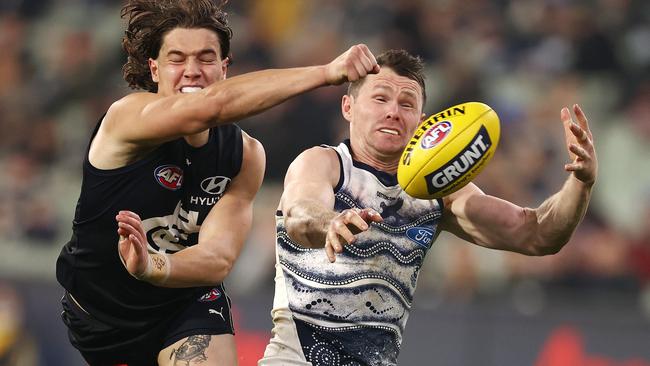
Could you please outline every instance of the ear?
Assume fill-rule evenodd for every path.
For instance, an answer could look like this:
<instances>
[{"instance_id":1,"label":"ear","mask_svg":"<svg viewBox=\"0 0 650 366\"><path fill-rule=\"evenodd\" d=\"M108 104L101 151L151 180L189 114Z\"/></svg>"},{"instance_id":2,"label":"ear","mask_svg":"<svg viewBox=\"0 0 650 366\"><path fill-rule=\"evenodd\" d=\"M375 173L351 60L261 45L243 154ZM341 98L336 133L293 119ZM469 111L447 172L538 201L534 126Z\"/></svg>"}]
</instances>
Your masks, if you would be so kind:
<instances>
[{"instance_id":1,"label":"ear","mask_svg":"<svg viewBox=\"0 0 650 366\"><path fill-rule=\"evenodd\" d=\"M341 107L343 117L349 122L351 122L352 118L352 105L354 102L353 97L349 95L345 94L342 98Z\"/></svg>"},{"instance_id":2,"label":"ear","mask_svg":"<svg viewBox=\"0 0 650 366\"><path fill-rule=\"evenodd\" d=\"M148 60L148 64L150 71L152 79L155 83L159 83L159 75L158 71L159 71L158 65L156 60L149 58Z\"/></svg>"},{"instance_id":3,"label":"ear","mask_svg":"<svg viewBox=\"0 0 650 366\"><path fill-rule=\"evenodd\" d=\"M226 57L222 62L222 66L221 64L222 70L222 80L224 80L226 79L228 67L230 63L230 61L229 57Z\"/></svg>"},{"instance_id":4,"label":"ear","mask_svg":"<svg viewBox=\"0 0 650 366\"><path fill-rule=\"evenodd\" d=\"M424 113L421 114L420 122L424 121L426 117L426 114Z\"/></svg>"}]
</instances>

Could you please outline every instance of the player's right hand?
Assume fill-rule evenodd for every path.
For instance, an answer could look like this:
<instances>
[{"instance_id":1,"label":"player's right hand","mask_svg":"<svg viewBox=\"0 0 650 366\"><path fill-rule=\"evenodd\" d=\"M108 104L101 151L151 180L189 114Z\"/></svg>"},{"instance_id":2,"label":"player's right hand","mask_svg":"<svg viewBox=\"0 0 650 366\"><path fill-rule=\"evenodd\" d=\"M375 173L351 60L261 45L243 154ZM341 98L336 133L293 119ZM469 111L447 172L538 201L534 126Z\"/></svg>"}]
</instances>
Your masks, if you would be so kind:
<instances>
[{"instance_id":1,"label":"player's right hand","mask_svg":"<svg viewBox=\"0 0 650 366\"><path fill-rule=\"evenodd\" d=\"M142 225L140 217L135 213L130 211L119 211L115 221L119 222L117 231L120 236L118 244L118 251L122 261L129 273L136 278L146 280L143 277L147 271L147 266L149 262L149 254L147 248L147 243L145 234Z\"/></svg>"},{"instance_id":2,"label":"player's right hand","mask_svg":"<svg viewBox=\"0 0 650 366\"><path fill-rule=\"evenodd\" d=\"M333 218L328 227L325 243L325 251L330 262L336 262L335 253L342 253L344 244L352 244L356 239L355 234L368 230L370 222L380 222L384 220L378 212L370 208L361 209L355 208L351 208L343 211Z\"/></svg>"},{"instance_id":3,"label":"player's right hand","mask_svg":"<svg viewBox=\"0 0 650 366\"><path fill-rule=\"evenodd\" d=\"M380 68L374 56L365 44L359 44L353 46L344 53L339 56L327 65L325 69L327 82L332 85L338 85L348 81L355 81L360 79L369 74L375 74L379 72Z\"/></svg>"}]
</instances>

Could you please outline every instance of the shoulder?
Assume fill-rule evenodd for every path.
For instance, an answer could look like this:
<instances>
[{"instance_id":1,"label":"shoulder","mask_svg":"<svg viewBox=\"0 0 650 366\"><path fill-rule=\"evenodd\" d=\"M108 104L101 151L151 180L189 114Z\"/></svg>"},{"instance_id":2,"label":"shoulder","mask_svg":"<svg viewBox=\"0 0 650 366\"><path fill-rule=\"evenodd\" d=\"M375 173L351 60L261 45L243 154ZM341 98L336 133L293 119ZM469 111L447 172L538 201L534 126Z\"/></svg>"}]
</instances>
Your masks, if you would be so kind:
<instances>
[{"instance_id":1,"label":"shoulder","mask_svg":"<svg viewBox=\"0 0 650 366\"><path fill-rule=\"evenodd\" d=\"M148 103L152 101L156 100L160 98L157 94L148 92L134 92L126 95L112 103L108 111L111 112L126 112L131 111L136 109L140 109Z\"/></svg>"},{"instance_id":2,"label":"shoulder","mask_svg":"<svg viewBox=\"0 0 650 366\"><path fill-rule=\"evenodd\" d=\"M241 130L242 142L242 148L244 152L244 159L251 159L260 160L264 161L265 157L265 151L263 145L256 139L252 137L245 132Z\"/></svg>"},{"instance_id":3,"label":"shoulder","mask_svg":"<svg viewBox=\"0 0 650 366\"><path fill-rule=\"evenodd\" d=\"M338 181L340 174L340 162L337 152L333 149L328 147L316 146L303 151L290 165L287 174L286 179L298 178L301 180L314 180L331 182L334 187Z\"/></svg>"},{"instance_id":4,"label":"shoulder","mask_svg":"<svg viewBox=\"0 0 650 366\"><path fill-rule=\"evenodd\" d=\"M233 178L231 192L240 192L236 194L251 201L261 186L265 170L265 153L262 145L259 141L242 131L242 154L241 167L237 175Z\"/></svg>"},{"instance_id":5,"label":"shoulder","mask_svg":"<svg viewBox=\"0 0 650 366\"><path fill-rule=\"evenodd\" d=\"M136 92L125 96L112 103L108 109L103 123L109 128L119 124L128 126L139 115L148 103L159 98L156 94L147 92Z\"/></svg>"},{"instance_id":6,"label":"shoulder","mask_svg":"<svg viewBox=\"0 0 650 366\"><path fill-rule=\"evenodd\" d=\"M333 148L320 146L316 146L303 151L294 161L294 163L298 162L299 163L313 164L312 167L321 167L325 169L336 167L338 168L339 164L339 159L338 154Z\"/></svg>"}]
</instances>

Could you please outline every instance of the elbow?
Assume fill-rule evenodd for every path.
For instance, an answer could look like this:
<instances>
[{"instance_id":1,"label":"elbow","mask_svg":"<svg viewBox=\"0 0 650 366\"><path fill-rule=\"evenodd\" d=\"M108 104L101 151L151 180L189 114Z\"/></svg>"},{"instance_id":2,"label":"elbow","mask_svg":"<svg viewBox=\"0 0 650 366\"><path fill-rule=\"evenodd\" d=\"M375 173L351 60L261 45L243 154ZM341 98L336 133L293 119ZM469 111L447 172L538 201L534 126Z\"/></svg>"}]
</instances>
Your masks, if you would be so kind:
<instances>
[{"instance_id":1,"label":"elbow","mask_svg":"<svg viewBox=\"0 0 650 366\"><path fill-rule=\"evenodd\" d=\"M563 246L564 245L559 245L561 246L546 246L540 247L535 249L532 255L535 256L544 256L553 255L559 253Z\"/></svg>"},{"instance_id":2,"label":"elbow","mask_svg":"<svg viewBox=\"0 0 650 366\"><path fill-rule=\"evenodd\" d=\"M285 220L285 228L290 239L294 242L299 243L304 234L302 229L301 231L301 225L298 224L295 219L290 219L292 218L288 217Z\"/></svg>"},{"instance_id":3,"label":"elbow","mask_svg":"<svg viewBox=\"0 0 650 366\"><path fill-rule=\"evenodd\" d=\"M236 257L229 255L215 255L211 260L212 265L207 278L210 285L214 285L222 283L232 270Z\"/></svg>"},{"instance_id":4,"label":"elbow","mask_svg":"<svg viewBox=\"0 0 650 366\"><path fill-rule=\"evenodd\" d=\"M544 241L538 241L533 245L530 246L527 254L533 256L543 256L554 255L560 252L563 247L564 247L569 240L559 239L558 240Z\"/></svg>"},{"instance_id":5,"label":"elbow","mask_svg":"<svg viewBox=\"0 0 650 366\"><path fill-rule=\"evenodd\" d=\"M288 235L291 241L296 244L306 248L313 248L309 239L306 225L298 219L288 216L285 220L285 227Z\"/></svg>"}]
</instances>

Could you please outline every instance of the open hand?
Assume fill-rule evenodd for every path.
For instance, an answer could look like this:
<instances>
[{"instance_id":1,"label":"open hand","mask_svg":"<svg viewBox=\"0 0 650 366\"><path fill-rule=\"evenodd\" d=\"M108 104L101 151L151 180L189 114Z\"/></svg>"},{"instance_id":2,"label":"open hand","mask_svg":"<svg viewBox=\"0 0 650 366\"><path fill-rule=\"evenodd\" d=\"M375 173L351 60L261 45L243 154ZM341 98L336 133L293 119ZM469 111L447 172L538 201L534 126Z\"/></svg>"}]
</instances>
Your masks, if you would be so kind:
<instances>
[{"instance_id":1,"label":"open hand","mask_svg":"<svg viewBox=\"0 0 650 366\"><path fill-rule=\"evenodd\" d=\"M352 244L355 240L355 234L368 230L370 222L380 222L384 220L377 211L369 208L364 209L352 208L343 211L333 218L329 225L326 235L325 250L328 258L331 262L335 262L335 253L342 253L344 244Z\"/></svg>"},{"instance_id":2,"label":"open hand","mask_svg":"<svg viewBox=\"0 0 650 366\"><path fill-rule=\"evenodd\" d=\"M561 119L564 126L566 142L569 155L572 162L565 165L565 170L573 173L577 179L588 185L593 185L597 176L598 164L592 134L590 130L586 116L579 106L576 104L572 107L578 123L573 122L569 109L565 107L561 111Z\"/></svg>"},{"instance_id":3,"label":"open hand","mask_svg":"<svg viewBox=\"0 0 650 366\"><path fill-rule=\"evenodd\" d=\"M145 274L149 260L149 254L147 248L147 242L140 217L136 214L130 211L119 211L116 220L118 224L117 232L120 236L118 247L119 254L128 272L135 277L139 279Z\"/></svg>"}]
</instances>

